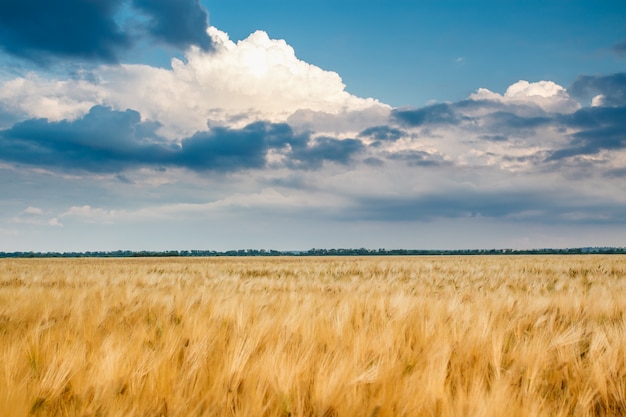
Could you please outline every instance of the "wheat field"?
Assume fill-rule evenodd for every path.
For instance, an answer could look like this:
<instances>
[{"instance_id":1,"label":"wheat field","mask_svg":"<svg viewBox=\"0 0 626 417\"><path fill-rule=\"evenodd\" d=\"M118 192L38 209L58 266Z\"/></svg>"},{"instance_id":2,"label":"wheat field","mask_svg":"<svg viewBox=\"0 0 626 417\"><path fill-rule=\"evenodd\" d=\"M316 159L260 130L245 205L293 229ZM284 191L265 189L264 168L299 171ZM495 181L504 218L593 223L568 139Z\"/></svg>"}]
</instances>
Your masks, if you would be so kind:
<instances>
[{"instance_id":1,"label":"wheat field","mask_svg":"<svg viewBox=\"0 0 626 417\"><path fill-rule=\"evenodd\" d=\"M531 256L274 258L61 259L0 260L0 416L14 416L353 416L626 416L626 256L578 256Z\"/></svg>"}]
</instances>

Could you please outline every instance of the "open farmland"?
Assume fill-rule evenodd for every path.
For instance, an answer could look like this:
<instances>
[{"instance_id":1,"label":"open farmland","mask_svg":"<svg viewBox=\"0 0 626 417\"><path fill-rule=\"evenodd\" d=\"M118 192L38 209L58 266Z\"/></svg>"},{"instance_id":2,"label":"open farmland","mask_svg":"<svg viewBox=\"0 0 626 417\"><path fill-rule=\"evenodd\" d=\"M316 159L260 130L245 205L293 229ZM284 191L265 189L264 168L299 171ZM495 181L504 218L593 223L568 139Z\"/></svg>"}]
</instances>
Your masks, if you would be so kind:
<instances>
[{"instance_id":1,"label":"open farmland","mask_svg":"<svg viewBox=\"0 0 626 417\"><path fill-rule=\"evenodd\" d=\"M70 259L0 260L0 416L365 416L626 416L626 256L586 256L563 256L266 258Z\"/></svg>"}]
</instances>

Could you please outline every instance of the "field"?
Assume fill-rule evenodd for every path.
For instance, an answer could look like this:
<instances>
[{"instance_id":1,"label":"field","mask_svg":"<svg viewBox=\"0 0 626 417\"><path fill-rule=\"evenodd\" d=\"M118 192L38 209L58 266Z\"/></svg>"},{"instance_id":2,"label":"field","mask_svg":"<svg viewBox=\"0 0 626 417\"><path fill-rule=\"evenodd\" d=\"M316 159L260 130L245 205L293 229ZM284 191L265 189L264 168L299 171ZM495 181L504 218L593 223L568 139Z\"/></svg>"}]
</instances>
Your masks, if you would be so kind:
<instances>
[{"instance_id":1,"label":"field","mask_svg":"<svg viewBox=\"0 0 626 417\"><path fill-rule=\"evenodd\" d=\"M626 256L569 256L262 258L72 259L0 260L0 416L318 416L440 416L626 416Z\"/></svg>"}]
</instances>

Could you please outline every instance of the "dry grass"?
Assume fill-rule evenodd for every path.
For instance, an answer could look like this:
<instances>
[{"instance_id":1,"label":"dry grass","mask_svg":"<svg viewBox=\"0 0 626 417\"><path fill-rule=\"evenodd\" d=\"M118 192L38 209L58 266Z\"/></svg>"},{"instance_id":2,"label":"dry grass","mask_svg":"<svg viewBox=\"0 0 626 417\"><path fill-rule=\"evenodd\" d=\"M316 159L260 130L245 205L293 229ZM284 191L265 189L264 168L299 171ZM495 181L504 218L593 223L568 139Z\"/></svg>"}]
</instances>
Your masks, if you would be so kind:
<instances>
[{"instance_id":1,"label":"dry grass","mask_svg":"<svg viewBox=\"0 0 626 417\"><path fill-rule=\"evenodd\" d=\"M79 260L0 260L0 415L5 416L365 416L626 416L626 256L537 257L310 258L259 258Z\"/></svg>"}]
</instances>

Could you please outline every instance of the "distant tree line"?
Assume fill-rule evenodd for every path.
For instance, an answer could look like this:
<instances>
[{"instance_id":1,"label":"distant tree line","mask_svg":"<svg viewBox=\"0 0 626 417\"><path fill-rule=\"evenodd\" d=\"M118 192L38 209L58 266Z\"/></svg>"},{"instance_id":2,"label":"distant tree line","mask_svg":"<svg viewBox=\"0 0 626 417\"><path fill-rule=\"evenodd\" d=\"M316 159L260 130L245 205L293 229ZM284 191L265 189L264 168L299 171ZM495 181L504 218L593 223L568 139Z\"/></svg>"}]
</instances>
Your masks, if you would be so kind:
<instances>
[{"instance_id":1,"label":"distant tree line","mask_svg":"<svg viewBox=\"0 0 626 417\"><path fill-rule=\"evenodd\" d=\"M585 247L579 248L552 249L548 248L542 249L527 249L523 250L511 249L478 249L444 250L396 249L318 249L314 248L306 251L285 251L258 249L246 249L222 251L204 250L139 251L121 250L111 251L63 252L0 252L0 258L120 258L143 257L203 257L238 256L379 256L452 255L502 255L515 254L526 255L549 254L561 255L580 254L626 254L626 247Z\"/></svg>"}]
</instances>

